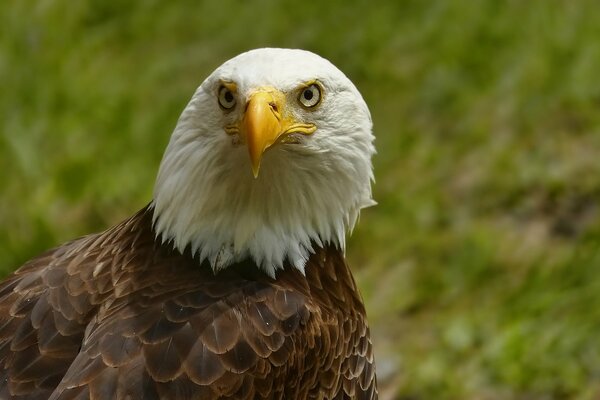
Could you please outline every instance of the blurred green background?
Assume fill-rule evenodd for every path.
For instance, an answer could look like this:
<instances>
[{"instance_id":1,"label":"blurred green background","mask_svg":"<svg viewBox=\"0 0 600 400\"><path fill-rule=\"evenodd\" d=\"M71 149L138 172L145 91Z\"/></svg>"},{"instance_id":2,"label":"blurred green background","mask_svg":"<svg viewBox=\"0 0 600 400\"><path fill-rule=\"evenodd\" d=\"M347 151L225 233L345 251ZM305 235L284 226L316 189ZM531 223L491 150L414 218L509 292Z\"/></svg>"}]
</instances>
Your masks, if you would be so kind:
<instances>
[{"instance_id":1,"label":"blurred green background","mask_svg":"<svg viewBox=\"0 0 600 400\"><path fill-rule=\"evenodd\" d=\"M225 60L245 50L265 46L299 47L317 52L334 62L355 82L371 107L377 139L375 196L380 205L365 211L349 246L349 256L366 301L376 347L382 399L600 399L600 37L600 6L595 1L358 1L302 2L221 0L217 2L11 0L0 2L0 269L4 275L43 250L80 235L109 228L150 201L154 178L165 146L180 112L204 77Z\"/></svg>"}]
</instances>

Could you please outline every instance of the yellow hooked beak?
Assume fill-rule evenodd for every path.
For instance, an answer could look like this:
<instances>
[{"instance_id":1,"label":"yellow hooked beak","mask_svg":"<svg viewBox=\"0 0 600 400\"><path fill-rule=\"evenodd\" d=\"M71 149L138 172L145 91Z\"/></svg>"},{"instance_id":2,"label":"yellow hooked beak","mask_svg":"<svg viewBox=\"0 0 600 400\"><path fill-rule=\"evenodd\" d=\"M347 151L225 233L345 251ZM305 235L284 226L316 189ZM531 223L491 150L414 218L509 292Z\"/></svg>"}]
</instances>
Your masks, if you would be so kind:
<instances>
[{"instance_id":1,"label":"yellow hooked beak","mask_svg":"<svg viewBox=\"0 0 600 400\"><path fill-rule=\"evenodd\" d=\"M259 172L262 158L265 151L279 141L285 142L289 134L295 133L299 133L307 135L312 134L316 129L315 124L297 123L292 116L287 114L286 109L286 99L284 94L277 90L272 88L266 88L253 93L248 100L246 110L241 125L240 130L241 136L245 138L248 148L253 175L257 179Z\"/></svg>"}]
</instances>

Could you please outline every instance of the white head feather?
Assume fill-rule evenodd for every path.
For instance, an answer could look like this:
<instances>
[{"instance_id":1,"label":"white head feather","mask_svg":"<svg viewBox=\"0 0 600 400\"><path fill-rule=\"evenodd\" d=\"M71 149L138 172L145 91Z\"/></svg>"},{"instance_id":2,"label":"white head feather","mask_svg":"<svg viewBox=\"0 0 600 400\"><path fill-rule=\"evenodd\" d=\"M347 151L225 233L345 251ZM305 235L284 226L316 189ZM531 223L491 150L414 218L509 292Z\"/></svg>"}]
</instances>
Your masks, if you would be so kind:
<instances>
[{"instance_id":1,"label":"white head feather","mask_svg":"<svg viewBox=\"0 0 600 400\"><path fill-rule=\"evenodd\" d=\"M374 204L371 195L373 139L370 113L358 90L346 76L328 61L308 51L266 48L246 52L228 61L217 69L202 83L181 115L162 160L156 183L153 202L155 229L164 241L171 241L182 252L188 246L203 260L208 259L215 272L233 263L249 257L271 277L288 261L302 272L314 245L332 243L344 250L346 231L351 231L358 218L360 209ZM253 176L247 147L234 136L226 133L224 127L242 118L247 98L255 90L264 86L274 87L286 95L288 110L297 121L316 124L317 129L313 134L294 137L298 143L276 143L264 153L258 177ZM295 93L304 83L317 80L323 88L322 100L318 107L310 110L301 106ZM230 112L224 112L217 100L219 84L225 81L237 85L237 106Z\"/></svg>"}]
</instances>

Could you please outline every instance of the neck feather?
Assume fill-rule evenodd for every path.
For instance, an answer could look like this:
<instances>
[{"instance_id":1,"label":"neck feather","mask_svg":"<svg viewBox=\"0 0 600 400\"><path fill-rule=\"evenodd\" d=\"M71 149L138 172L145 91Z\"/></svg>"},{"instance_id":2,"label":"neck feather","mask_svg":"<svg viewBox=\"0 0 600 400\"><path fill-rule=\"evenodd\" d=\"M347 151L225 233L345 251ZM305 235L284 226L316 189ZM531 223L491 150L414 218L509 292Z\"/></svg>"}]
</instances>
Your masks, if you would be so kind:
<instances>
[{"instance_id":1,"label":"neck feather","mask_svg":"<svg viewBox=\"0 0 600 400\"><path fill-rule=\"evenodd\" d=\"M250 258L271 277L287 262L302 272L315 244L321 247L329 243L344 251L346 232L351 231L362 208L373 205L370 185L372 174L370 157L374 151L371 135L364 135L362 143L353 138L352 147L340 141L334 146L337 151L317 151L300 146L275 146L264 154L259 175L256 179L252 175L245 145L234 146L226 135L203 135L207 130L194 126L194 120L186 118L185 112L172 137L161 164L155 187L153 206L154 229L164 242L170 242L182 252L188 246L202 260L208 260L215 272L237 262ZM370 124L363 129L370 131Z\"/></svg>"}]
</instances>

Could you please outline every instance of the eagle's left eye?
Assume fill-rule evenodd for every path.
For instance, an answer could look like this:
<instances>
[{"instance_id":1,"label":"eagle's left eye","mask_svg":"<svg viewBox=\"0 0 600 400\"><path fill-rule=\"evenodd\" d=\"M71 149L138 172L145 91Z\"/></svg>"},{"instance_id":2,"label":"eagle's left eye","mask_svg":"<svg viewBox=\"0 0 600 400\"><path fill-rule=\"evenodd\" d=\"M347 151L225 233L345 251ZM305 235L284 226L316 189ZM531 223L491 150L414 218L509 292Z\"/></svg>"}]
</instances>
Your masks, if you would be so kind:
<instances>
[{"instance_id":1,"label":"eagle's left eye","mask_svg":"<svg viewBox=\"0 0 600 400\"><path fill-rule=\"evenodd\" d=\"M236 99L234 94L230 89L225 86L221 86L219 89L218 96L219 105L224 109L231 109L234 107L236 103Z\"/></svg>"},{"instance_id":2,"label":"eagle's left eye","mask_svg":"<svg viewBox=\"0 0 600 400\"><path fill-rule=\"evenodd\" d=\"M312 84L302 89L299 97L299 101L304 107L309 108L316 107L314 106L318 105L321 99L321 88L316 84Z\"/></svg>"}]
</instances>

